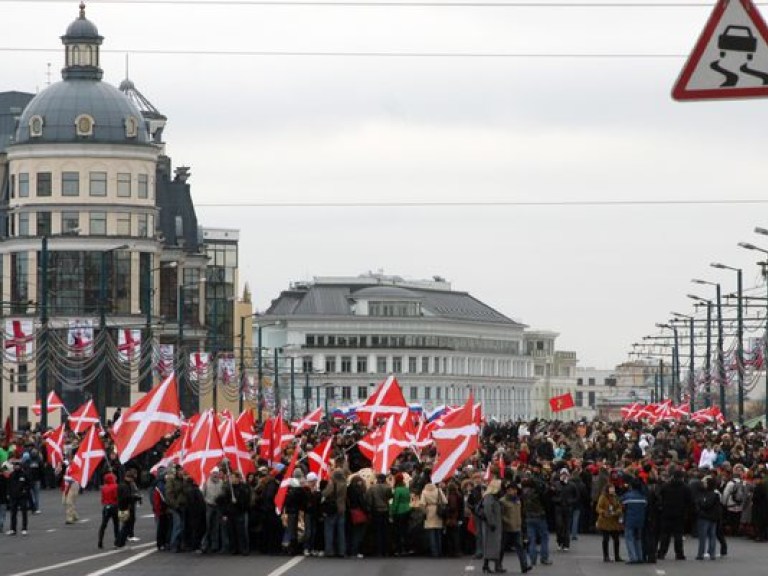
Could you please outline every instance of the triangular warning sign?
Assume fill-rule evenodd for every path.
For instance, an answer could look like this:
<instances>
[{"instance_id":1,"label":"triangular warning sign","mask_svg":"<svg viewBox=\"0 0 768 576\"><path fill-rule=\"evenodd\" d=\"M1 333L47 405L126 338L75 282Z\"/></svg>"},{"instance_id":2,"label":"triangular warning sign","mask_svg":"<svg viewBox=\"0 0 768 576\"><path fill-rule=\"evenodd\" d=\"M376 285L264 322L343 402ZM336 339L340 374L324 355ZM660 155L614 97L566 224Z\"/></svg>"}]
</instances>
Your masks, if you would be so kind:
<instances>
[{"instance_id":1,"label":"triangular warning sign","mask_svg":"<svg viewBox=\"0 0 768 576\"><path fill-rule=\"evenodd\" d=\"M673 98L677 100L691 100L768 97L768 28L752 0L719 0L716 5L692 53L689 57L672 91Z\"/></svg>"}]
</instances>

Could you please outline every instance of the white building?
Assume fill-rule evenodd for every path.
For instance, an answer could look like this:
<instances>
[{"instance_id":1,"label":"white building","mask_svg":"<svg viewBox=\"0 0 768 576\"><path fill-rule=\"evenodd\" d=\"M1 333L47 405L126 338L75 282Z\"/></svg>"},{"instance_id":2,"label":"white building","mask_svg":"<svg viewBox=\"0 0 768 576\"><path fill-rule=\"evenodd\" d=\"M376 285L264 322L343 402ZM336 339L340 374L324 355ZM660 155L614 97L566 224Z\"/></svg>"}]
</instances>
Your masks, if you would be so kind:
<instances>
[{"instance_id":1,"label":"white building","mask_svg":"<svg viewBox=\"0 0 768 576\"><path fill-rule=\"evenodd\" d=\"M295 370L301 374L295 396L303 411L307 394L311 394L310 406L325 402L330 407L363 402L377 383L390 374L395 374L403 388L407 402L421 404L426 411L445 404L456 404L465 400L471 390L483 406L487 418L504 419L542 415L542 407L534 404L533 390L537 381L539 346L554 354L554 332L546 340L526 331L526 326L511 319L467 293L452 290L450 283L439 277L430 280L408 281L396 276L369 273L358 277L316 278L311 282L297 282L278 296L257 323L262 326L262 347L267 348L281 347L283 357L293 357ZM281 370L281 398L288 398L284 361ZM258 345L258 329L253 336Z\"/></svg>"}]
</instances>

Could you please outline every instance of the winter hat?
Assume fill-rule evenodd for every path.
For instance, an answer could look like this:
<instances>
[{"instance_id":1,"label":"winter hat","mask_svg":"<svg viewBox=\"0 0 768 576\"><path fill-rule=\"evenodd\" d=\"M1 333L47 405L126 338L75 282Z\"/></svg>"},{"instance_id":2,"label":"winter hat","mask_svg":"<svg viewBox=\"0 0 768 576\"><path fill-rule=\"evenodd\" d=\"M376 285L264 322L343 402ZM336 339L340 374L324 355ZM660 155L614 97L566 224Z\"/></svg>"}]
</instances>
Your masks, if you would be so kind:
<instances>
[{"instance_id":1,"label":"winter hat","mask_svg":"<svg viewBox=\"0 0 768 576\"><path fill-rule=\"evenodd\" d=\"M316 473L312 472L311 472L307 474L306 479L307 482L314 482L318 480L318 477Z\"/></svg>"}]
</instances>

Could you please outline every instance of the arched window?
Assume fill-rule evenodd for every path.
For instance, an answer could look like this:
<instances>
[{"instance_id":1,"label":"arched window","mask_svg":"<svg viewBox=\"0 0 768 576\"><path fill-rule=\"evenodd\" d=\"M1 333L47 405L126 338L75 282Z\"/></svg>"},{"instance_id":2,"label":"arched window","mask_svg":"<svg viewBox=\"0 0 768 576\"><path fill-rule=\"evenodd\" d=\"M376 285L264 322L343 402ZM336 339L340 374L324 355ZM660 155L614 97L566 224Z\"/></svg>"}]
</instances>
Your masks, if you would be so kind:
<instances>
[{"instance_id":1,"label":"arched window","mask_svg":"<svg viewBox=\"0 0 768 576\"><path fill-rule=\"evenodd\" d=\"M75 119L75 123L76 131L78 136L93 136L93 128L95 123L93 118L87 114L81 114Z\"/></svg>"},{"instance_id":2,"label":"arched window","mask_svg":"<svg viewBox=\"0 0 768 576\"><path fill-rule=\"evenodd\" d=\"M35 115L30 118L29 123L29 129L31 137L38 137L42 136L44 123L43 118L39 115Z\"/></svg>"},{"instance_id":3,"label":"arched window","mask_svg":"<svg viewBox=\"0 0 768 576\"><path fill-rule=\"evenodd\" d=\"M138 121L134 116L126 117L124 122L126 135L127 138L135 138L138 133Z\"/></svg>"}]
</instances>

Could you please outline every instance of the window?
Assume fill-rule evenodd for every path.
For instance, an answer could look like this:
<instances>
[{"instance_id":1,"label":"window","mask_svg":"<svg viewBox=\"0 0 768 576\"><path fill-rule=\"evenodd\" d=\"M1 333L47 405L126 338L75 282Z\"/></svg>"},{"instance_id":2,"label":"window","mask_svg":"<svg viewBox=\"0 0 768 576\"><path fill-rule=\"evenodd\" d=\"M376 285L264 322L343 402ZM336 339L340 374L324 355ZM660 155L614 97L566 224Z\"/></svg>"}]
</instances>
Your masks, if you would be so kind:
<instances>
[{"instance_id":1,"label":"window","mask_svg":"<svg viewBox=\"0 0 768 576\"><path fill-rule=\"evenodd\" d=\"M596 385L596 379L594 378L588 378L588 386L590 386L592 387Z\"/></svg>"},{"instance_id":2,"label":"window","mask_svg":"<svg viewBox=\"0 0 768 576\"><path fill-rule=\"evenodd\" d=\"M79 172L73 172L62 172L62 196L79 196Z\"/></svg>"},{"instance_id":3,"label":"window","mask_svg":"<svg viewBox=\"0 0 768 576\"><path fill-rule=\"evenodd\" d=\"M305 373L311 373L313 369L313 361L311 356L304 356L302 359L302 372Z\"/></svg>"},{"instance_id":4,"label":"window","mask_svg":"<svg viewBox=\"0 0 768 576\"><path fill-rule=\"evenodd\" d=\"M102 197L107 195L107 172L90 172L89 193L92 196L97 196Z\"/></svg>"},{"instance_id":5,"label":"window","mask_svg":"<svg viewBox=\"0 0 768 576\"><path fill-rule=\"evenodd\" d=\"M344 373L351 373L352 360L351 357L346 356L342 356L341 359L341 372Z\"/></svg>"},{"instance_id":6,"label":"window","mask_svg":"<svg viewBox=\"0 0 768 576\"><path fill-rule=\"evenodd\" d=\"M131 214L127 213L117 213L116 224L117 225L116 234L119 236L131 236Z\"/></svg>"},{"instance_id":7,"label":"window","mask_svg":"<svg viewBox=\"0 0 768 576\"><path fill-rule=\"evenodd\" d=\"M42 117L38 115L35 115L30 118L29 123L30 137L38 137L42 136L43 132L43 127L44 123Z\"/></svg>"},{"instance_id":8,"label":"window","mask_svg":"<svg viewBox=\"0 0 768 576\"><path fill-rule=\"evenodd\" d=\"M409 357L408 360L408 372L411 373L415 373L417 372L417 368L418 360L416 357Z\"/></svg>"},{"instance_id":9,"label":"window","mask_svg":"<svg viewBox=\"0 0 768 576\"><path fill-rule=\"evenodd\" d=\"M36 176L36 193L38 197L48 197L52 195L52 174L49 172L39 172Z\"/></svg>"},{"instance_id":10,"label":"window","mask_svg":"<svg viewBox=\"0 0 768 576\"><path fill-rule=\"evenodd\" d=\"M392 369L393 373L402 373L402 357L393 357L392 360Z\"/></svg>"},{"instance_id":11,"label":"window","mask_svg":"<svg viewBox=\"0 0 768 576\"><path fill-rule=\"evenodd\" d=\"M595 407L596 399L596 394L593 390L588 393L588 399L590 409Z\"/></svg>"},{"instance_id":12,"label":"window","mask_svg":"<svg viewBox=\"0 0 768 576\"><path fill-rule=\"evenodd\" d=\"M615 387L617 384L617 379L614 377L609 377L604 379L604 385L608 387Z\"/></svg>"},{"instance_id":13,"label":"window","mask_svg":"<svg viewBox=\"0 0 768 576\"><path fill-rule=\"evenodd\" d=\"M422 357L421 362L421 372L425 374L429 374L429 357Z\"/></svg>"},{"instance_id":14,"label":"window","mask_svg":"<svg viewBox=\"0 0 768 576\"><path fill-rule=\"evenodd\" d=\"M575 405L581 407L583 406L583 392L581 391L576 391L575 394Z\"/></svg>"},{"instance_id":15,"label":"window","mask_svg":"<svg viewBox=\"0 0 768 576\"><path fill-rule=\"evenodd\" d=\"M18 236L29 236L29 213L20 213L18 220Z\"/></svg>"},{"instance_id":16,"label":"window","mask_svg":"<svg viewBox=\"0 0 768 576\"><path fill-rule=\"evenodd\" d=\"M438 357L434 357L433 372L434 374L440 373L440 358Z\"/></svg>"},{"instance_id":17,"label":"window","mask_svg":"<svg viewBox=\"0 0 768 576\"><path fill-rule=\"evenodd\" d=\"M438 386L437 388L436 386L436 392L435 396L437 401L441 400L442 396L442 388Z\"/></svg>"},{"instance_id":18,"label":"window","mask_svg":"<svg viewBox=\"0 0 768 576\"><path fill-rule=\"evenodd\" d=\"M431 388L428 386L427 385L424 389L424 399L426 400L430 400L431 398Z\"/></svg>"},{"instance_id":19,"label":"window","mask_svg":"<svg viewBox=\"0 0 768 576\"><path fill-rule=\"evenodd\" d=\"M138 198L143 199L148 199L148 174L138 174Z\"/></svg>"},{"instance_id":20,"label":"window","mask_svg":"<svg viewBox=\"0 0 768 576\"><path fill-rule=\"evenodd\" d=\"M358 386L358 400L363 400L367 399L368 394L368 390L367 386Z\"/></svg>"},{"instance_id":21,"label":"window","mask_svg":"<svg viewBox=\"0 0 768 576\"><path fill-rule=\"evenodd\" d=\"M19 173L18 178L18 197L29 197L29 173Z\"/></svg>"},{"instance_id":22,"label":"window","mask_svg":"<svg viewBox=\"0 0 768 576\"><path fill-rule=\"evenodd\" d=\"M341 388L342 396L342 400L345 400L350 401L351 399L351 386L342 386Z\"/></svg>"},{"instance_id":23,"label":"window","mask_svg":"<svg viewBox=\"0 0 768 576\"><path fill-rule=\"evenodd\" d=\"M325 369L326 373L335 373L336 371L336 358L334 357L326 357L325 362Z\"/></svg>"},{"instance_id":24,"label":"window","mask_svg":"<svg viewBox=\"0 0 768 576\"><path fill-rule=\"evenodd\" d=\"M148 214L137 214L138 236L144 238L149 237Z\"/></svg>"},{"instance_id":25,"label":"window","mask_svg":"<svg viewBox=\"0 0 768 576\"><path fill-rule=\"evenodd\" d=\"M51 233L51 213L46 211L37 212L36 219L36 236L49 236Z\"/></svg>"},{"instance_id":26,"label":"window","mask_svg":"<svg viewBox=\"0 0 768 576\"><path fill-rule=\"evenodd\" d=\"M412 386L410 387L409 388L409 400L414 401L418 400L418 387Z\"/></svg>"},{"instance_id":27,"label":"window","mask_svg":"<svg viewBox=\"0 0 768 576\"><path fill-rule=\"evenodd\" d=\"M537 376L543 376L545 375L545 371L544 366L540 365L536 365L534 368L534 375Z\"/></svg>"},{"instance_id":28,"label":"window","mask_svg":"<svg viewBox=\"0 0 768 576\"><path fill-rule=\"evenodd\" d=\"M544 349L544 342L542 341L536 341L536 350L543 351Z\"/></svg>"},{"instance_id":29,"label":"window","mask_svg":"<svg viewBox=\"0 0 768 576\"><path fill-rule=\"evenodd\" d=\"M91 136L93 133L93 128L94 122L93 118L86 114L82 114L75 119L76 132L78 136Z\"/></svg>"},{"instance_id":30,"label":"window","mask_svg":"<svg viewBox=\"0 0 768 576\"><path fill-rule=\"evenodd\" d=\"M131 173L117 173L117 197L131 197Z\"/></svg>"},{"instance_id":31,"label":"window","mask_svg":"<svg viewBox=\"0 0 768 576\"><path fill-rule=\"evenodd\" d=\"M367 364L367 357L361 356L363 357L357 357L356 361L357 365L357 373L367 373L368 369Z\"/></svg>"},{"instance_id":32,"label":"window","mask_svg":"<svg viewBox=\"0 0 768 576\"><path fill-rule=\"evenodd\" d=\"M583 386L583 378L577 378L576 385L579 386Z\"/></svg>"},{"instance_id":33,"label":"window","mask_svg":"<svg viewBox=\"0 0 768 576\"><path fill-rule=\"evenodd\" d=\"M89 235L106 235L106 212L90 212Z\"/></svg>"},{"instance_id":34,"label":"window","mask_svg":"<svg viewBox=\"0 0 768 576\"><path fill-rule=\"evenodd\" d=\"M136 118L132 116L125 118L124 124L125 126L125 133L127 138L135 138L138 133L138 122Z\"/></svg>"},{"instance_id":35,"label":"window","mask_svg":"<svg viewBox=\"0 0 768 576\"><path fill-rule=\"evenodd\" d=\"M381 356L377 356L376 359L377 373L386 373L387 371L387 361L386 357Z\"/></svg>"},{"instance_id":36,"label":"window","mask_svg":"<svg viewBox=\"0 0 768 576\"><path fill-rule=\"evenodd\" d=\"M315 343L315 336L313 335L307 335L306 338L306 346L309 347L314 347Z\"/></svg>"},{"instance_id":37,"label":"window","mask_svg":"<svg viewBox=\"0 0 768 576\"><path fill-rule=\"evenodd\" d=\"M79 229L79 212L75 211L63 211L61 214L61 227L62 233L70 233L78 229Z\"/></svg>"}]
</instances>

